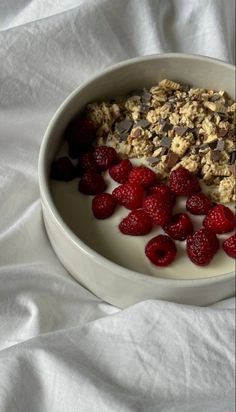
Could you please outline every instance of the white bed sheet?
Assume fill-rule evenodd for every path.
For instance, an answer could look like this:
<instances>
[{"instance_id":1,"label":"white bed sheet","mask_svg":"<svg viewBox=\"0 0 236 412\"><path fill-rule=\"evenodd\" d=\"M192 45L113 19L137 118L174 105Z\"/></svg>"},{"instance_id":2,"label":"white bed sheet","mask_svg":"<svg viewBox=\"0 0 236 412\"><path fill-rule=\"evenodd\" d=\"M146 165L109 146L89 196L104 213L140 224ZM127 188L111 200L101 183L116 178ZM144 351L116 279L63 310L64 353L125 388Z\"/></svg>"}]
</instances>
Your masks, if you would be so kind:
<instances>
[{"instance_id":1,"label":"white bed sheet","mask_svg":"<svg viewBox=\"0 0 236 412\"><path fill-rule=\"evenodd\" d=\"M42 220L37 177L37 163L40 144L49 119L66 96L77 86L99 71L112 64L128 58L160 52L185 52L211 56L234 63L235 5L233 0L46 0L1 0L0 5L0 316L0 412L7 412L127 412L230 412L234 412L235 310L235 299L229 299L207 308L201 308L149 300L123 310L110 306L95 297L74 281L58 261L47 239Z\"/></svg>"}]
</instances>

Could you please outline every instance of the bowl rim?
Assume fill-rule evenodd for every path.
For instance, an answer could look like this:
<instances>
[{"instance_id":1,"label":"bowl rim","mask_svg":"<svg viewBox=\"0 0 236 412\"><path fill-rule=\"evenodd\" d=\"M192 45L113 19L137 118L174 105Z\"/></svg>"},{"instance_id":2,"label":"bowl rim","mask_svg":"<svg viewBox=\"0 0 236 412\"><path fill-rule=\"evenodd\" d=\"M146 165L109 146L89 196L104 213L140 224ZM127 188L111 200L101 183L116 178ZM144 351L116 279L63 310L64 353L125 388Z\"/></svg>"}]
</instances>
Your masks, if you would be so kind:
<instances>
[{"instance_id":1,"label":"bowl rim","mask_svg":"<svg viewBox=\"0 0 236 412\"><path fill-rule=\"evenodd\" d=\"M54 203L50 190L50 186L46 171L46 154L50 141L50 137L56 124L67 106L71 101L77 95L93 81L99 81L99 79L108 74L125 67L134 65L138 63L150 60L173 59L173 58L194 60L213 63L235 71L235 65L227 63L219 59L196 54L174 53L160 53L131 58L112 65L100 71L72 91L56 110L45 131L40 147L38 163L38 176L41 201L48 211L59 229L70 241L93 261L111 270L114 268L116 273L128 278L141 281L147 281L157 285L167 285L171 287L187 287L209 285L223 282L235 278L234 271L216 276L197 279L179 279L155 277L150 275L132 270L118 264L101 255L89 246L78 237L63 220Z\"/></svg>"}]
</instances>

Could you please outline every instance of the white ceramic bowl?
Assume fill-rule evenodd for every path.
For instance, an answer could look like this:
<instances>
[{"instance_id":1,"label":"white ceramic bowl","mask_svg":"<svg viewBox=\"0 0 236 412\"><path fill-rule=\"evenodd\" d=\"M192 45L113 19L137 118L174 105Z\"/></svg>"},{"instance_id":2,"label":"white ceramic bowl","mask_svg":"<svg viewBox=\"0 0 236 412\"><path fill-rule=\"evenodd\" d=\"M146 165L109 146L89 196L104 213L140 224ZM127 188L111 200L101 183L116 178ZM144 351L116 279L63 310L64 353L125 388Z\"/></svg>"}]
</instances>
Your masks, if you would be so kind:
<instances>
[{"instance_id":1,"label":"white ceramic bowl","mask_svg":"<svg viewBox=\"0 0 236 412\"><path fill-rule=\"evenodd\" d=\"M116 263L116 259L110 259L99 253L99 248L93 247L91 240L93 236L93 223L85 221L88 217L86 201L82 206L78 206L76 184L60 183L60 195L53 193L49 176L51 162L57 154L62 144L64 130L74 115L82 111L87 103L93 101L124 94L130 91L155 84L163 78L168 78L198 87L212 88L218 90L223 89L235 99L235 67L221 61L200 56L179 54L162 54L133 59L120 63L108 69L74 91L63 103L56 112L47 129L42 142L39 158L39 183L41 196L43 215L47 232L52 245L59 259L72 276L87 288L105 301L122 308L143 300L155 298L195 305L207 305L235 294L235 277L232 260L227 267L226 258L220 262L221 269L215 266L216 273L209 275L209 268L198 268L191 263L187 263L187 258L182 258L180 267L173 265L170 270L175 271L174 276L163 276L164 270L156 268L145 271L145 265L140 262L138 269L130 270L128 265L123 265ZM139 249L131 249L131 257L139 262ZM96 232L96 237L100 232L101 238L106 235L100 227ZM116 242L124 242L121 236ZM76 203L80 210L75 211ZM196 271L194 277L190 270ZM109 231L109 227L104 226L105 230Z\"/></svg>"}]
</instances>

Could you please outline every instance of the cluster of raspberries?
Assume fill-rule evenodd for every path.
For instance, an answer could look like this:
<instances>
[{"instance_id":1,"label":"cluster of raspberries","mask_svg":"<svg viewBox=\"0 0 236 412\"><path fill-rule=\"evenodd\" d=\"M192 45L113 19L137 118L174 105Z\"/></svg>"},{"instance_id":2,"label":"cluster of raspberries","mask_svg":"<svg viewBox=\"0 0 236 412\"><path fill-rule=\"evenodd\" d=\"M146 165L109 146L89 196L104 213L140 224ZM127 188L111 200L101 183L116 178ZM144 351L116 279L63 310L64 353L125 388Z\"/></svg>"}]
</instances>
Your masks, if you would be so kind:
<instances>
[{"instance_id":1,"label":"cluster of raspberries","mask_svg":"<svg viewBox=\"0 0 236 412\"><path fill-rule=\"evenodd\" d=\"M133 166L129 159L120 159L113 147L103 146L95 147L86 144L80 146L79 154L69 156L78 158L78 162L75 167L68 157L62 157L53 162L51 170L51 177L58 180L70 181L75 177L80 177L78 188L81 193L94 196L92 200L92 210L96 219L105 219L113 215L118 204L130 210L129 214L119 223L119 231L126 235L139 236L149 234L154 226L161 226L165 234L158 235L150 239L145 247L145 254L153 264L160 266L166 266L173 262L177 253L175 241L186 241L186 253L194 264L202 266L208 265L221 246L216 235L231 232L235 227L235 216L229 208L222 204L213 204L210 200L201 190L197 177L182 166L176 169L170 173L168 185L159 182L156 173L146 166ZM189 214L184 211L174 215L173 210L177 196L186 196L186 210L192 214L204 216L202 229L195 231ZM236 258L236 236L235 234L223 241L222 246L225 252L232 258ZM109 173L112 179L119 184L111 193L105 192L107 185L103 172ZM88 120L85 128L93 127Z\"/></svg>"}]
</instances>

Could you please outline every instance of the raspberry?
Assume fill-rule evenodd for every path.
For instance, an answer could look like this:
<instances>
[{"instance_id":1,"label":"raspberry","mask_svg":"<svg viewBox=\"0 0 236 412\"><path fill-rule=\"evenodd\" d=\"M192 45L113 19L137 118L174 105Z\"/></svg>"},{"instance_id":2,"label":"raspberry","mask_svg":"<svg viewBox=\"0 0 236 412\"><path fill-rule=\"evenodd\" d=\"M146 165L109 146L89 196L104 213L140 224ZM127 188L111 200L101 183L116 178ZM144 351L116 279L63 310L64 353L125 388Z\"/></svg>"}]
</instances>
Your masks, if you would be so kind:
<instances>
[{"instance_id":1,"label":"raspberry","mask_svg":"<svg viewBox=\"0 0 236 412\"><path fill-rule=\"evenodd\" d=\"M213 206L212 202L211 201L202 191L198 193L193 194L187 199L186 204L186 209L191 213L197 215L206 215Z\"/></svg>"},{"instance_id":2,"label":"raspberry","mask_svg":"<svg viewBox=\"0 0 236 412\"><path fill-rule=\"evenodd\" d=\"M68 142L69 148L69 149L68 153L71 158L79 158L84 154L90 151L95 148L88 143L79 143L76 141L72 140Z\"/></svg>"},{"instance_id":3,"label":"raspberry","mask_svg":"<svg viewBox=\"0 0 236 412\"><path fill-rule=\"evenodd\" d=\"M107 186L106 183L103 178L99 173L92 171L86 171L80 180L78 188L81 193L88 195L95 195L104 192Z\"/></svg>"},{"instance_id":4,"label":"raspberry","mask_svg":"<svg viewBox=\"0 0 236 412\"><path fill-rule=\"evenodd\" d=\"M129 175L128 181L131 183L138 183L142 185L142 186L146 188L152 185L157 181L157 177L156 173L152 170L145 166L137 166L132 169Z\"/></svg>"},{"instance_id":5,"label":"raspberry","mask_svg":"<svg viewBox=\"0 0 236 412\"><path fill-rule=\"evenodd\" d=\"M203 221L203 225L207 228L208 228L212 230L216 233L220 234L229 232L233 230L235 226L235 217L232 211L227 207L221 204L218 204L212 208L208 213L204 219Z\"/></svg>"},{"instance_id":6,"label":"raspberry","mask_svg":"<svg viewBox=\"0 0 236 412\"><path fill-rule=\"evenodd\" d=\"M109 217L113 214L114 211L116 206L116 202L112 195L108 193L100 193L95 196L92 201L92 209L94 216L98 219L105 219Z\"/></svg>"},{"instance_id":7,"label":"raspberry","mask_svg":"<svg viewBox=\"0 0 236 412\"><path fill-rule=\"evenodd\" d=\"M120 222L119 227L120 231L124 234L137 236L140 235L145 235L149 233L152 229L152 221L150 217L146 214L144 210L140 209L136 210L134 210L129 213L127 217L126 217Z\"/></svg>"},{"instance_id":8,"label":"raspberry","mask_svg":"<svg viewBox=\"0 0 236 412\"><path fill-rule=\"evenodd\" d=\"M114 180L117 182L122 184L126 182L132 168L132 164L129 159L122 159L118 164L114 165L109 169L109 173L113 180Z\"/></svg>"},{"instance_id":9,"label":"raspberry","mask_svg":"<svg viewBox=\"0 0 236 412\"><path fill-rule=\"evenodd\" d=\"M88 152L81 156L81 157L79 160L78 164L80 164L81 169L85 171L86 170L97 171L95 172L99 171L98 167L94 158L93 152Z\"/></svg>"},{"instance_id":10,"label":"raspberry","mask_svg":"<svg viewBox=\"0 0 236 412\"><path fill-rule=\"evenodd\" d=\"M155 237L151 239L150 239L145 248L145 253L146 255L152 263L158 266L167 266L171 263L172 263L176 256L177 250L175 244L172 239L165 235L159 235Z\"/></svg>"},{"instance_id":11,"label":"raspberry","mask_svg":"<svg viewBox=\"0 0 236 412\"><path fill-rule=\"evenodd\" d=\"M172 213L172 207L169 203L169 201L166 202L162 200L164 199L159 199L157 195L153 194L146 197L143 207L146 212L152 219L155 224L163 226L169 223Z\"/></svg>"},{"instance_id":12,"label":"raspberry","mask_svg":"<svg viewBox=\"0 0 236 412\"><path fill-rule=\"evenodd\" d=\"M66 138L69 142L73 141L78 143L81 144L86 143L90 143L95 139L96 135L96 129L94 124L92 120L79 118L78 117L73 120L70 123L67 128L65 132L65 136Z\"/></svg>"},{"instance_id":13,"label":"raspberry","mask_svg":"<svg viewBox=\"0 0 236 412\"><path fill-rule=\"evenodd\" d=\"M152 186L148 188L148 194L156 194L159 199L159 200L170 204L170 206L174 205L175 201L175 195L173 194L168 186L162 183L158 184L155 184Z\"/></svg>"},{"instance_id":14,"label":"raspberry","mask_svg":"<svg viewBox=\"0 0 236 412\"><path fill-rule=\"evenodd\" d=\"M193 225L189 217L186 213L180 213L173 215L169 224L163 227L164 230L172 239L181 241L186 239L188 235L192 234L193 230Z\"/></svg>"},{"instance_id":15,"label":"raspberry","mask_svg":"<svg viewBox=\"0 0 236 412\"><path fill-rule=\"evenodd\" d=\"M81 167L79 162L78 162L75 167L75 177L82 177L84 173L84 171Z\"/></svg>"},{"instance_id":16,"label":"raspberry","mask_svg":"<svg viewBox=\"0 0 236 412\"><path fill-rule=\"evenodd\" d=\"M143 202L144 192L143 187L139 184L134 184L126 183L122 185L120 185L114 189L112 193L113 197L117 200L118 203L129 209L137 209L141 207Z\"/></svg>"},{"instance_id":17,"label":"raspberry","mask_svg":"<svg viewBox=\"0 0 236 412\"><path fill-rule=\"evenodd\" d=\"M199 191L200 191L200 187L199 182L196 176L187 169L181 166L174 170L170 173L169 182L170 189L177 195L184 196L188 196Z\"/></svg>"},{"instance_id":18,"label":"raspberry","mask_svg":"<svg viewBox=\"0 0 236 412\"><path fill-rule=\"evenodd\" d=\"M68 157L64 156L54 161L51 166L51 178L56 180L63 181L68 181L72 180L75 176L75 168L72 163L70 159Z\"/></svg>"},{"instance_id":19,"label":"raspberry","mask_svg":"<svg viewBox=\"0 0 236 412\"><path fill-rule=\"evenodd\" d=\"M191 235L187 237L187 253L190 259L193 263L197 265L202 266L208 265L218 250L219 248L219 242L214 232L209 229L205 228L201 228L201 229L197 231Z\"/></svg>"},{"instance_id":20,"label":"raspberry","mask_svg":"<svg viewBox=\"0 0 236 412\"><path fill-rule=\"evenodd\" d=\"M224 241L222 245L223 249L230 257L235 258L236 258L236 234L234 234Z\"/></svg>"},{"instance_id":21,"label":"raspberry","mask_svg":"<svg viewBox=\"0 0 236 412\"><path fill-rule=\"evenodd\" d=\"M78 158L83 153L85 153L86 149L96 137L96 130L93 121L87 119L75 118L69 125L66 130L65 135L69 145L69 156L73 158Z\"/></svg>"},{"instance_id":22,"label":"raspberry","mask_svg":"<svg viewBox=\"0 0 236 412\"><path fill-rule=\"evenodd\" d=\"M96 163L100 170L106 170L112 166L113 164L118 163L119 159L118 155L114 148L106 146L97 146L94 152L94 158Z\"/></svg>"}]
</instances>

